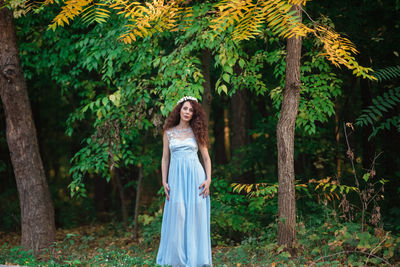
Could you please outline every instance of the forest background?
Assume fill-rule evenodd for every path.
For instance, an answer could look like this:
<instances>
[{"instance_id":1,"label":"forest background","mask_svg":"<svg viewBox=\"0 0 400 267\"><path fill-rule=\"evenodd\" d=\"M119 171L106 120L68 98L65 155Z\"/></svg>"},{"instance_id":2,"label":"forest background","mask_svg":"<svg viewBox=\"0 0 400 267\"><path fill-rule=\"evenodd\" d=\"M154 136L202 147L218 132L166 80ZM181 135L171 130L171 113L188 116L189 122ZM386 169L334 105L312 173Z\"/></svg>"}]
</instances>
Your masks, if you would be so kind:
<instances>
[{"instance_id":1,"label":"forest background","mask_svg":"<svg viewBox=\"0 0 400 267\"><path fill-rule=\"evenodd\" d=\"M266 26L256 38L237 42L230 37L229 30L217 38L209 26L209 13L214 2L193 1L190 5L199 18L191 22L185 31L155 31L151 36L123 42L120 37L124 34L126 21L114 12L106 22L100 18L76 18L67 26L48 29L61 8L56 4L36 13L18 14L18 7L14 10L19 53L28 91L45 173L50 190L57 231L54 244L38 257L20 248L21 214L17 186L6 137L6 114L1 112L0 121L0 212L0 263L65 265L80 264L126 265L154 265L160 232L164 197L162 192L160 167L162 148L161 130L165 117L181 96L192 95L201 99L210 122L209 129L211 140L210 154L213 165L211 192L211 230L215 266L290 264L395 264L400 262L400 180L399 137L400 67L398 45L400 38L400 1L388 1L309 1L304 8L303 23L327 25L351 40L359 51L358 62L375 70L376 81L362 78L346 68L332 65L324 55L323 45L316 37L304 38L302 47L300 100L295 132L295 160L297 239L295 249L290 251L277 242L278 182L276 133L285 82L286 40L278 37Z\"/></svg>"}]
</instances>

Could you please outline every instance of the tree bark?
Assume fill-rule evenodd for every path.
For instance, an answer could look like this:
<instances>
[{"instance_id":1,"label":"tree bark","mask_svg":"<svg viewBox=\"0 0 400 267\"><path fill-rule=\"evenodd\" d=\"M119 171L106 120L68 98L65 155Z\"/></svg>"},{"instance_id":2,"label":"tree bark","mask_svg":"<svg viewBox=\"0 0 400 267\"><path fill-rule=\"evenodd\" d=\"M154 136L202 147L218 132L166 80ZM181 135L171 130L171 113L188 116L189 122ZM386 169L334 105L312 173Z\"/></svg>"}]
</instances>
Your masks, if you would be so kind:
<instances>
[{"instance_id":1,"label":"tree bark","mask_svg":"<svg viewBox=\"0 0 400 267\"><path fill-rule=\"evenodd\" d=\"M213 145L214 147L213 151L215 152L215 160L216 164L226 164L228 160L227 158L225 146L225 123L224 110L225 102L223 97L216 95L218 104L213 106L213 130L215 141Z\"/></svg>"},{"instance_id":2,"label":"tree bark","mask_svg":"<svg viewBox=\"0 0 400 267\"><path fill-rule=\"evenodd\" d=\"M6 136L18 190L21 212L21 228L22 235L21 244L24 249L32 249L36 255L44 248L48 247L55 239L55 231L54 210L44 171L42 160L40 156L38 142L26 85L23 74L19 57L14 23L12 11L7 8L0 8L0 94L6 118Z\"/></svg>"},{"instance_id":3,"label":"tree bark","mask_svg":"<svg viewBox=\"0 0 400 267\"><path fill-rule=\"evenodd\" d=\"M229 120L228 109L225 108L223 111L224 127L224 142L225 154L228 162L229 161L231 160L231 152L230 135Z\"/></svg>"},{"instance_id":4,"label":"tree bark","mask_svg":"<svg viewBox=\"0 0 400 267\"><path fill-rule=\"evenodd\" d=\"M127 200L125 196L124 186L123 185L119 171L115 168L114 167L111 171L111 173L112 179L116 179L115 180L119 194L121 205L122 216L124 227L128 227L129 222L128 221L128 207Z\"/></svg>"},{"instance_id":5,"label":"tree bark","mask_svg":"<svg viewBox=\"0 0 400 267\"><path fill-rule=\"evenodd\" d=\"M101 213L102 213L106 210L105 206L106 198L106 191L107 181L101 176L95 176L94 179L94 199L97 215L97 217L101 217Z\"/></svg>"},{"instance_id":6,"label":"tree bark","mask_svg":"<svg viewBox=\"0 0 400 267\"><path fill-rule=\"evenodd\" d=\"M141 189L143 177L144 176L143 171L143 163L140 163L138 167L138 173L139 171L138 177L138 181L136 191L135 207L134 222L133 239L136 240L138 239L138 231L139 229L138 224L138 220L140 203ZM146 154L146 147L148 132L146 132L144 138L143 143L142 154Z\"/></svg>"},{"instance_id":7,"label":"tree bark","mask_svg":"<svg viewBox=\"0 0 400 267\"><path fill-rule=\"evenodd\" d=\"M249 137L247 134L247 130L250 126L249 119L249 113L247 101L248 101L247 94L248 90L241 88L232 95L230 106L231 116L231 146L232 158L235 154L237 160L239 164L243 161L245 157L245 153L238 153L236 150L244 146L249 143ZM254 175L249 171L240 173L232 177L232 182L243 183L254 183ZM244 72L237 63L234 67L234 72L239 76Z\"/></svg>"},{"instance_id":8,"label":"tree bark","mask_svg":"<svg viewBox=\"0 0 400 267\"><path fill-rule=\"evenodd\" d=\"M335 102L335 130L336 150L336 167L337 177L340 183L341 173L342 169L341 168L341 162L340 143L340 129L339 124L340 126L339 117L339 107L338 100L336 97Z\"/></svg>"},{"instance_id":9,"label":"tree bark","mask_svg":"<svg viewBox=\"0 0 400 267\"><path fill-rule=\"evenodd\" d=\"M231 140L231 144L232 152L239 148L243 146L247 143L247 136L246 132L247 126L247 107L246 90L242 89L243 90L238 90L232 95L231 102L231 129L232 133ZM234 71L240 75L241 71Z\"/></svg>"},{"instance_id":10,"label":"tree bark","mask_svg":"<svg viewBox=\"0 0 400 267\"><path fill-rule=\"evenodd\" d=\"M278 180L279 184L278 199L278 215L279 219L278 226L278 245L286 245L289 250L293 253L293 246L296 242L296 212L295 191L294 156L294 141L295 125L298 109L301 83L300 80L300 60L301 56L302 38L293 36L287 40L286 74L285 81L285 87L283 93L283 100L279 120L277 126L278 171ZM291 7L291 11L295 11L297 16L301 17L301 10L299 6L295 5Z\"/></svg>"},{"instance_id":11,"label":"tree bark","mask_svg":"<svg viewBox=\"0 0 400 267\"><path fill-rule=\"evenodd\" d=\"M139 173L137 186L136 195L135 205L134 224L133 239L136 240L138 239L138 220L139 210L140 198L141 186L143 178L143 166L139 166Z\"/></svg>"},{"instance_id":12,"label":"tree bark","mask_svg":"<svg viewBox=\"0 0 400 267\"><path fill-rule=\"evenodd\" d=\"M211 87L210 76L210 69L211 53L209 49L203 49L202 52L201 63L202 61L202 73L203 75L205 80L203 84L204 90L202 100L202 106L205 112L207 121L208 123L210 120L210 115L212 99Z\"/></svg>"}]
</instances>

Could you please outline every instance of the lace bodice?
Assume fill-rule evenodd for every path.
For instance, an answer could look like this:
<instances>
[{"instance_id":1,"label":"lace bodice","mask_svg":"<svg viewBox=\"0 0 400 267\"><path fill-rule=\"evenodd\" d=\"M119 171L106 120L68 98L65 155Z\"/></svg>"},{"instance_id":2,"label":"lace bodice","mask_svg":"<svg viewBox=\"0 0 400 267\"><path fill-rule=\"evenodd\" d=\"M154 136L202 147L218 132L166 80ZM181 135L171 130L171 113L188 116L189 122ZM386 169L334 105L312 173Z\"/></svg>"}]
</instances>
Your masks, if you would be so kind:
<instances>
[{"instance_id":1,"label":"lace bodice","mask_svg":"<svg viewBox=\"0 0 400 267\"><path fill-rule=\"evenodd\" d=\"M172 128L166 131L167 137L169 142L169 146L171 153L172 156L176 156L181 155L185 156L196 155L197 158L197 156L198 146L192 129L190 127L186 129L180 129Z\"/></svg>"}]
</instances>

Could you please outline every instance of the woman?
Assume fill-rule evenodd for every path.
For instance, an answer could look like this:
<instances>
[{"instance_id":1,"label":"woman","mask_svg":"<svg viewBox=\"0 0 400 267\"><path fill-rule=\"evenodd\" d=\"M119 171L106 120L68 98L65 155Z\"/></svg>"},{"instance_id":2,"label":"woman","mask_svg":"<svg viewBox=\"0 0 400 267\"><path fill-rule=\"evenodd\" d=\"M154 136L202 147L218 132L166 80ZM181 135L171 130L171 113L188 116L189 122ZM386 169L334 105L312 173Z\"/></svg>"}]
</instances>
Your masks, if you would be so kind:
<instances>
[{"instance_id":1,"label":"woman","mask_svg":"<svg viewBox=\"0 0 400 267\"><path fill-rule=\"evenodd\" d=\"M208 152L209 141L208 134L208 129L203 108L194 97L183 97L168 117L164 126L162 166L162 181L166 197L162 222L161 237L156 263L161 265L193 267L202 266L212 266L210 231L210 205L209 188L211 181L211 162ZM204 170L197 156L199 148L205 165Z\"/></svg>"}]
</instances>

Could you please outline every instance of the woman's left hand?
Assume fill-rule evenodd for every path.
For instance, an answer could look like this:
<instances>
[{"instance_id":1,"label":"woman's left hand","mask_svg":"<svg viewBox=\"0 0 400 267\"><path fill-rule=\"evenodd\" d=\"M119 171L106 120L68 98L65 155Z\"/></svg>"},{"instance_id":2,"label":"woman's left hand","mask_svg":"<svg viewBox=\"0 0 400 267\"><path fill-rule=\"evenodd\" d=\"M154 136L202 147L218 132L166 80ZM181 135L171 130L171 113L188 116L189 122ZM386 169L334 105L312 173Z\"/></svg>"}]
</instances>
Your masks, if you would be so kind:
<instances>
[{"instance_id":1,"label":"woman's left hand","mask_svg":"<svg viewBox=\"0 0 400 267\"><path fill-rule=\"evenodd\" d=\"M199 187L200 190L203 186L204 187L200 194L201 196L203 193L203 198L205 198L210 194L209 187L211 182L212 181L208 179L204 181Z\"/></svg>"}]
</instances>

